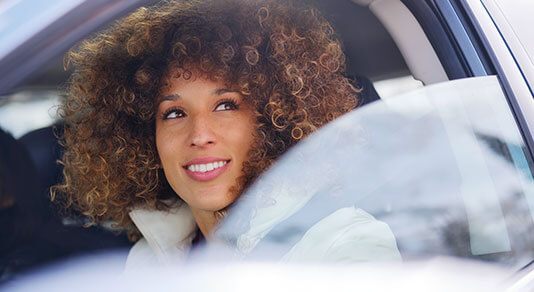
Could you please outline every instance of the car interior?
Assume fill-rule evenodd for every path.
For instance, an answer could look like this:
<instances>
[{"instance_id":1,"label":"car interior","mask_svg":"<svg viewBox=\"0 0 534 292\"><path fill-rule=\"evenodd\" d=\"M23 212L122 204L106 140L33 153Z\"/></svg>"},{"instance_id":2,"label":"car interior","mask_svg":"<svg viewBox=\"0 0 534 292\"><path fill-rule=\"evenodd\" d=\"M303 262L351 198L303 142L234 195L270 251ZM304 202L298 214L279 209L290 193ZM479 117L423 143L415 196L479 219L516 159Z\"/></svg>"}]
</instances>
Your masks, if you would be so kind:
<instances>
[{"instance_id":1,"label":"car interior","mask_svg":"<svg viewBox=\"0 0 534 292\"><path fill-rule=\"evenodd\" d=\"M425 86L463 77L476 76L478 71L474 70L469 58L457 54L455 42L439 22L439 17L432 11L447 11L444 7L430 5L428 1L408 0L299 0L315 6L331 21L341 41L347 58L347 75L353 77L355 86L362 89L361 105L380 99L380 92L374 88L374 83L410 75ZM47 231L49 244L55 249L47 261L107 248L129 247L131 244L124 235L117 235L117 231L108 225L93 226L89 228L84 227L85 221L82 214L73 214L66 216L47 201L43 201L53 214L48 217ZM57 162L63 150L56 137L61 134L61 120L56 120L53 125L29 131L15 141L26 150L33 163L39 183L39 194L40 198L49 196L49 188L61 179L61 166ZM59 95L67 80L70 72L63 69L63 52L57 52L57 57L51 60L22 85L15 88L10 92L37 92L44 88L56 90ZM0 97L0 105L19 101L11 95ZM484 76L494 71L487 61L481 60ZM22 267L30 267L34 264L29 262ZM14 257L24 251L18 251ZM423 29L422 22L426 23Z\"/></svg>"}]
</instances>

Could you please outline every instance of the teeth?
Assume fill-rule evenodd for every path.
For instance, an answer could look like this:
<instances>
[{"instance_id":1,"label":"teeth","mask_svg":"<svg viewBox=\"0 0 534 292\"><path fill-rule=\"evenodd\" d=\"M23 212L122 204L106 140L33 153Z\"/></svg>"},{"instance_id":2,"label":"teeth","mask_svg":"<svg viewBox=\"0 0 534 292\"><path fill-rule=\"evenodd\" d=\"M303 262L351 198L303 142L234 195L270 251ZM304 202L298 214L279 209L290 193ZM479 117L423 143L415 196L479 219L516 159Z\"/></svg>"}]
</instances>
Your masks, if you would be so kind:
<instances>
[{"instance_id":1,"label":"teeth","mask_svg":"<svg viewBox=\"0 0 534 292\"><path fill-rule=\"evenodd\" d=\"M210 163L204 164L198 164L190 165L188 166L188 170L195 172L204 172L211 171L217 168L219 168L223 166L228 162L224 161L219 161L217 162Z\"/></svg>"}]
</instances>

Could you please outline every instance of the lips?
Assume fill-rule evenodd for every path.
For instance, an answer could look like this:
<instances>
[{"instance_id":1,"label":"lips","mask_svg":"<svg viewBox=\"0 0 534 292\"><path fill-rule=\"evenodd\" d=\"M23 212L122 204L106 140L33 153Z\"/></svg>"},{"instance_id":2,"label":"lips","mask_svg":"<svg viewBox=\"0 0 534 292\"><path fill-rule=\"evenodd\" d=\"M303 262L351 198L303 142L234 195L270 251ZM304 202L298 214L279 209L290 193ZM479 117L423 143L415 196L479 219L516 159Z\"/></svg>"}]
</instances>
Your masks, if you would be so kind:
<instances>
[{"instance_id":1,"label":"lips","mask_svg":"<svg viewBox=\"0 0 534 292\"><path fill-rule=\"evenodd\" d=\"M224 172L228 167L232 160L210 157L205 157L203 158L197 158L190 161L185 165L183 166L188 176L194 180L203 182L212 180L216 178Z\"/></svg>"}]
</instances>

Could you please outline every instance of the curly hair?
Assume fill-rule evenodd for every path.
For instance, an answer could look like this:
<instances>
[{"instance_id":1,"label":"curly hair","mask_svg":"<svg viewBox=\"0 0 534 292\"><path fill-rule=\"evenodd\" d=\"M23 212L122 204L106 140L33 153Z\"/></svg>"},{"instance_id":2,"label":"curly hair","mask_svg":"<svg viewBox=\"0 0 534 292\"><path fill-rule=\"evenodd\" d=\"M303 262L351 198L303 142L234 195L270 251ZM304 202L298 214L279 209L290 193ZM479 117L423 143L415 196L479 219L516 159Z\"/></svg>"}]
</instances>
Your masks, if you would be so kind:
<instances>
[{"instance_id":1,"label":"curly hair","mask_svg":"<svg viewBox=\"0 0 534 292\"><path fill-rule=\"evenodd\" d=\"M332 27L315 8L298 6L284 1L234 0L196 0L192 1L165 1L153 6L140 9L116 23L110 28L81 43L70 51L65 58L65 66L74 65L75 69L70 79L65 100L59 110L66 124L62 141L66 149L62 159L64 180L53 188L52 197L61 200L66 206L78 208L95 223L100 220L111 220L128 230L131 240L139 234L128 215L132 207L143 205L152 208L167 208L164 198L176 197L158 166L159 160L155 144L155 102L162 89L165 72L172 66L179 69L185 77L192 73L185 68L192 64L194 68L212 80L222 80L240 92L255 111L256 119L255 147L251 149L243 166L243 175L234 191L241 191L291 146L318 128L355 107L358 102L358 92L345 75L345 57Z\"/></svg>"}]
</instances>

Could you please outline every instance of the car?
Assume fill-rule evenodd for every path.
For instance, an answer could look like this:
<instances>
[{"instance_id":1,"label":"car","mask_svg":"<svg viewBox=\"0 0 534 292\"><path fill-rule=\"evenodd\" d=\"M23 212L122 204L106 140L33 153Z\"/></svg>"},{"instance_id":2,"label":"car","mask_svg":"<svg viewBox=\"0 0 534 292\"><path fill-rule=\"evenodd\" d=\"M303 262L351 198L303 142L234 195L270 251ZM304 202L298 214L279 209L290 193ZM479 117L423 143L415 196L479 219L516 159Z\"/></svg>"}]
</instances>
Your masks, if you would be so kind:
<instances>
[{"instance_id":1,"label":"car","mask_svg":"<svg viewBox=\"0 0 534 292\"><path fill-rule=\"evenodd\" d=\"M404 262L447 256L496 265L514 274L505 284L517 290L533 288L534 235L534 137L534 38L529 30L534 24L529 12L534 10L534 3L524 0L340 0L322 1L300 0L317 6L332 23L342 42L347 57L348 71L362 91L364 105L321 129L289 151L245 193L216 233L221 245L198 252L199 261L208 255L227 253L231 259L321 263L312 253L290 253L296 245L306 246L306 239L315 236L312 232L320 221L345 208L355 208L389 226ZM1 3L0 21L0 102L5 110L0 109L0 125L8 125L1 117L17 109L9 106L26 99L34 102L43 93L34 88L56 88L66 81L57 58L77 42L104 25L137 7L151 4L155 1L55 1L47 11L35 1L20 0ZM38 130L13 130L21 143ZM35 26L11 20L18 13L25 13ZM82 225L79 217L73 221L62 218L63 224ZM24 145L50 145L42 139ZM35 149L27 148L34 160L38 160ZM291 210L280 210L279 206L292 205ZM341 238L347 234L346 230L335 234Z\"/></svg>"}]
</instances>

